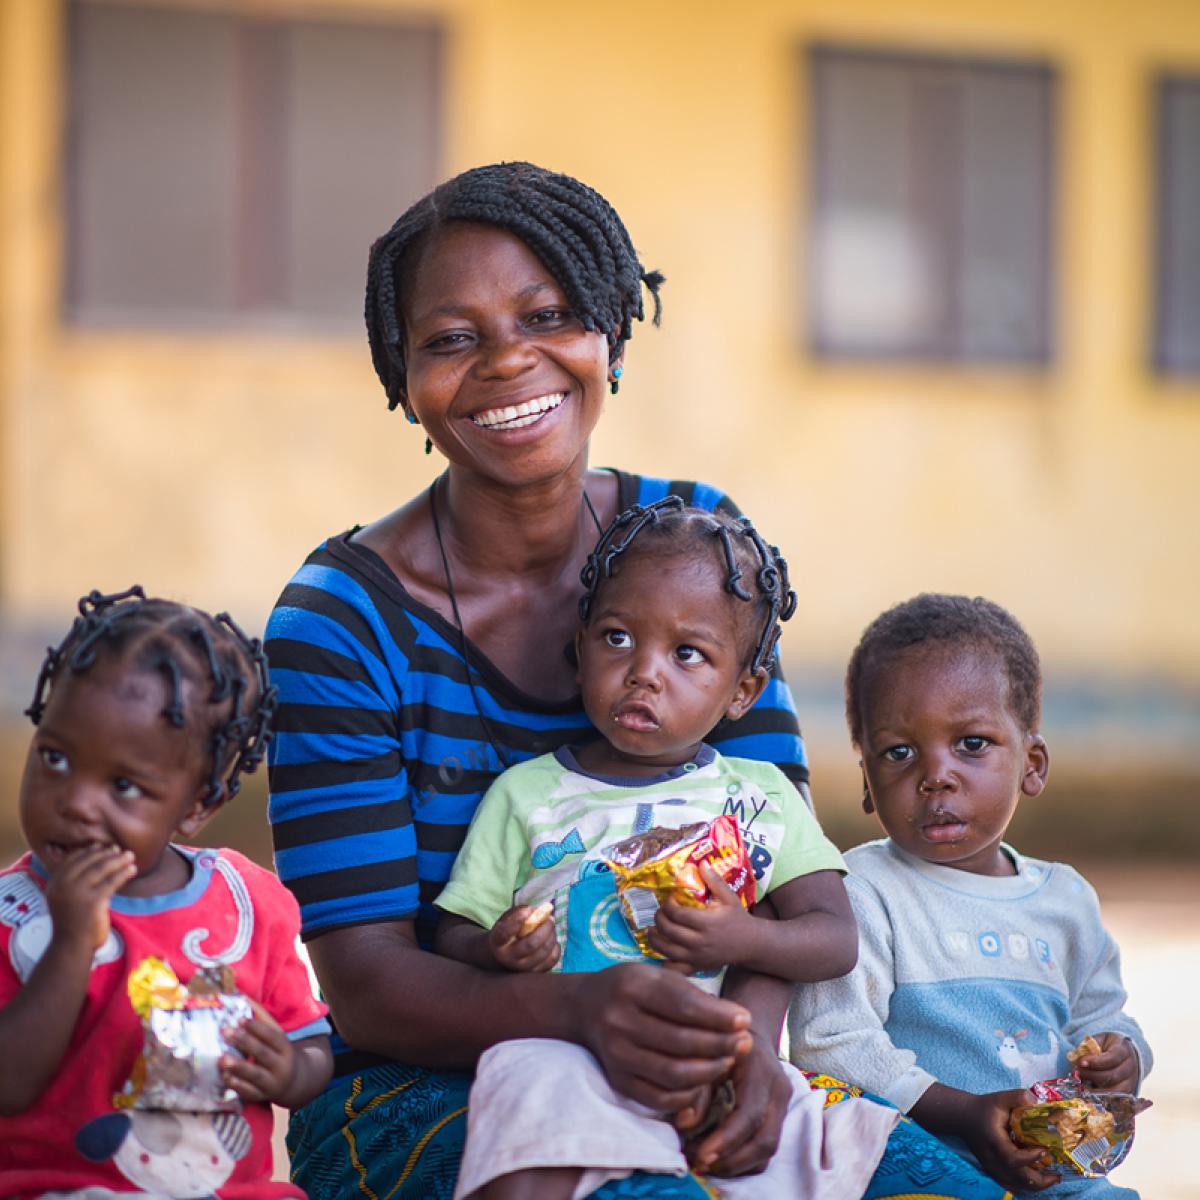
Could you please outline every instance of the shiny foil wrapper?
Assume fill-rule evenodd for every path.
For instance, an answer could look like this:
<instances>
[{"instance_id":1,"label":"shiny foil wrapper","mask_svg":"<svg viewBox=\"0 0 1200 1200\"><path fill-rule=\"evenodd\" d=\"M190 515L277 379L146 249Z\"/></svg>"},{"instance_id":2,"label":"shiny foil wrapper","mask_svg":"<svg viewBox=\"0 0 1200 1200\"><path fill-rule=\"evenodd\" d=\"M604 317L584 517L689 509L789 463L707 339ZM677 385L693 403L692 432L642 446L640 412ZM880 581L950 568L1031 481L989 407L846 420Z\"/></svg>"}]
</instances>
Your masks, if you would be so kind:
<instances>
[{"instance_id":1,"label":"shiny foil wrapper","mask_svg":"<svg viewBox=\"0 0 1200 1200\"><path fill-rule=\"evenodd\" d=\"M1098 1092L1087 1089L1077 1075L1035 1083L1031 1089L1039 1103L1013 1109L1010 1115L1010 1131L1016 1143L1026 1146L1039 1146L1046 1150L1049 1161L1046 1169L1068 1176L1096 1177L1106 1175L1125 1159L1133 1143L1135 1116L1152 1105L1150 1101L1122 1092Z\"/></svg>"},{"instance_id":2,"label":"shiny foil wrapper","mask_svg":"<svg viewBox=\"0 0 1200 1200\"><path fill-rule=\"evenodd\" d=\"M605 857L614 873L618 897L624 917L639 948L649 957L662 959L646 939L646 931L653 926L656 913L668 896L689 907L704 907L711 895L699 872L700 864L708 862L748 909L756 898L754 877L736 819L727 813L710 822L699 822L677 829L656 827L615 844Z\"/></svg>"},{"instance_id":3,"label":"shiny foil wrapper","mask_svg":"<svg viewBox=\"0 0 1200 1200\"><path fill-rule=\"evenodd\" d=\"M224 1084L218 1065L223 1054L241 1055L225 1041L222 1030L241 1024L254 1014L249 999L237 992L229 967L199 968L185 989L168 963L156 958L147 958L130 975L128 988L131 1004L142 1021L143 1049L122 1091L113 1097L116 1107L194 1112L239 1112L243 1104L235 1092Z\"/></svg>"}]
</instances>

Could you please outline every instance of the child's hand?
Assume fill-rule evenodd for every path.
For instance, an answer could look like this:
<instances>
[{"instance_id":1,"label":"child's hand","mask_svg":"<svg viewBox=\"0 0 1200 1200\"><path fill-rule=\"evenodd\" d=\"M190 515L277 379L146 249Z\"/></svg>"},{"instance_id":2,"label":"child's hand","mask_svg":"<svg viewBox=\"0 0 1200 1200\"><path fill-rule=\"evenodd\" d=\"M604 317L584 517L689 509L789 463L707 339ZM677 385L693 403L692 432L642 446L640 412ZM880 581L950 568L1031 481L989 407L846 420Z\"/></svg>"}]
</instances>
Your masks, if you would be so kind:
<instances>
[{"instance_id":1,"label":"child's hand","mask_svg":"<svg viewBox=\"0 0 1200 1200\"><path fill-rule=\"evenodd\" d=\"M675 963L686 965L689 972L714 969L737 963L745 949L750 925L754 921L737 895L708 863L702 863L699 868L701 876L712 893L704 908L688 907L669 898L659 909L652 929L647 930L647 940L656 951Z\"/></svg>"},{"instance_id":2,"label":"child's hand","mask_svg":"<svg viewBox=\"0 0 1200 1200\"><path fill-rule=\"evenodd\" d=\"M252 1102L278 1102L286 1095L292 1083L296 1062L295 1047L275 1020L258 1002L251 1000L254 1016L235 1028L224 1031L225 1040L245 1057L224 1054L218 1064L226 1084L243 1099Z\"/></svg>"},{"instance_id":3,"label":"child's hand","mask_svg":"<svg viewBox=\"0 0 1200 1200\"><path fill-rule=\"evenodd\" d=\"M52 920L54 938L77 942L92 954L105 943L111 928L109 905L112 896L137 873L133 852L110 845L87 847L70 854L50 877L46 887L46 900Z\"/></svg>"},{"instance_id":4,"label":"child's hand","mask_svg":"<svg viewBox=\"0 0 1200 1200\"><path fill-rule=\"evenodd\" d=\"M1114 1032L1105 1032L1094 1037L1101 1047L1102 1053L1084 1056L1075 1065L1081 1079L1095 1090L1134 1092L1138 1082L1138 1059L1132 1043L1129 1038Z\"/></svg>"},{"instance_id":5,"label":"child's hand","mask_svg":"<svg viewBox=\"0 0 1200 1200\"><path fill-rule=\"evenodd\" d=\"M1021 1089L982 1094L972 1098L959 1131L987 1174L1012 1192L1029 1192L1040 1191L1060 1181L1059 1175L1041 1169L1046 1153L1042 1147L1019 1147L1013 1140L1009 1131L1009 1117L1013 1108L1037 1102L1032 1093Z\"/></svg>"},{"instance_id":6,"label":"child's hand","mask_svg":"<svg viewBox=\"0 0 1200 1200\"><path fill-rule=\"evenodd\" d=\"M561 954L552 918L553 906L549 901L535 908L528 906L515 906L502 915L488 934L488 945L498 965L505 969L516 972L547 972L558 963Z\"/></svg>"}]
</instances>

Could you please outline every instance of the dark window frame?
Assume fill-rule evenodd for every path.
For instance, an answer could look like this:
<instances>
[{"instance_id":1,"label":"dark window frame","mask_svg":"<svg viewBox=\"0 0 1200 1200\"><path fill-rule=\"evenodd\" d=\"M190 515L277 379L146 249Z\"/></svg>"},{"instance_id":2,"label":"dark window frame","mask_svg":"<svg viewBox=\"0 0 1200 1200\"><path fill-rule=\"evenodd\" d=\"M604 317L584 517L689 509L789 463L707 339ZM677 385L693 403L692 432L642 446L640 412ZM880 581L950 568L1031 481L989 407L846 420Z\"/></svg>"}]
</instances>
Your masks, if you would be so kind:
<instances>
[{"instance_id":1,"label":"dark window frame","mask_svg":"<svg viewBox=\"0 0 1200 1200\"><path fill-rule=\"evenodd\" d=\"M286 81L272 89L259 67L279 69L283 39L293 32L384 30L392 34L413 34L429 42L427 105L419 122L420 192L391 207L368 236L378 236L406 205L438 182L445 147L447 30L444 21L425 12L382 11L350 5L308 11L241 9L234 3L161 3L156 0L66 0L61 66L66 104L59 160L62 184L61 226L64 250L59 274L58 315L63 327L81 331L134 331L156 334L266 333L346 335L361 328L361 302L348 319L306 306L306 296L293 290L295 265L287 255L285 231L301 211L289 192L278 146L290 114L285 111ZM233 259L228 294L219 302L161 308L152 298L133 301L83 295L74 250L84 239L79 133L72 119L78 100L79 27L85 10L119 9L161 16L205 16L228 22L231 33L234 123L221 151L233 175L233 194L223 193L233 217L220 223L223 247ZM356 268L364 283L368 244L364 241Z\"/></svg>"}]
</instances>

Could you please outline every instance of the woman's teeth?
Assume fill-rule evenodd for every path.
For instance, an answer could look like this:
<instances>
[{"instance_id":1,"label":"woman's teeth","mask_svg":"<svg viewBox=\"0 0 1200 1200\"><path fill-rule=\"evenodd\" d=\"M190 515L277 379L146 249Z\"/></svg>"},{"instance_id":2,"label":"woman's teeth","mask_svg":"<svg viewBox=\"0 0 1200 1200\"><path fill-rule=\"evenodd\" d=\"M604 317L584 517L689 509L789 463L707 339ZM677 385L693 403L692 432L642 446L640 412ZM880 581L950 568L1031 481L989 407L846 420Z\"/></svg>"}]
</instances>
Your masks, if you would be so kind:
<instances>
[{"instance_id":1,"label":"woman's teeth","mask_svg":"<svg viewBox=\"0 0 1200 1200\"><path fill-rule=\"evenodd\" d=\"M490 410L476 414L471 418L476 425L483 427L513 429L520 428L531 424L546 412L550 411L560 406L566 398L566 393L556 393L539 397L521 404Z\"/></svg>"}]
</instances>

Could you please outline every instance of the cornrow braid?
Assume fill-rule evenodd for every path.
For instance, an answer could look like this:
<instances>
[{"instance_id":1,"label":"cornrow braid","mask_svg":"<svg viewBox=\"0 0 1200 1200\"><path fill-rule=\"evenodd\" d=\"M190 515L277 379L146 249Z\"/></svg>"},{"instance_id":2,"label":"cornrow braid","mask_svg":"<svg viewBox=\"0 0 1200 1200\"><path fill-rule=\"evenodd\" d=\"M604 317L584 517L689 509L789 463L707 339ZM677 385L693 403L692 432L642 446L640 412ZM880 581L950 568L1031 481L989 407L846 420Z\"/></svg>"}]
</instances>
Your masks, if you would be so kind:
<instances>
[{"instance_id":1,"label":"cornrow braid","mask_svg":"<svg viewBox=\"0 0 1200 1200\"><path fill-rule=\"evenodd\" d=\"M406 386L403 311L408 279L418 255L436 231L449 222L486 223L514 234L536 254L563 290L585 330L605 333L613 361L632 334L634 320L644 320L643 284L654 300L653 324L658 325L662 316L659 290L665 278L659 271L644 271L621 218L601 194L570 176L550 171L527 162L507 162L478 167L451 178L408 209L370 249L364 312L373 364L392 410L402 403Z\"/></svg>"},{"instance_id":2,"label":"cornrow braid","mask_svg":"<svg viewBox=\"0 0 1200 1200\"><path fill-rule=\"evenodd\" d=\"M787 566L777 547L767 544L748 518L687 506L679 495L670 495L648 505L635 505L619 514L603 533L580 574L585 591L579 602L580 620L587 624L603 582L613 576L616 561L650 530L658 539L677 544L688 539L719 546L726 575L724 589L737 600L758 605L764 615L748 667L755 674L772 666L780 633L779 623L793 617L798 599L790 584ZM742 583L749 573L755 587L753 593Z\"/></svg>"},{"instance_id":3,"label":"cornrow braid","mask_svg":"<svg viewBox=\"0 0 1200 1200\"><path fill-rule=\"evenodd\" d=\"M205 705L222 705L219 715L206 714L211 764L205 806L211 806L238 794L241 775L253 772L264 758L278 693L269 680L266 657L259 639L249 638L227 613L211 615L171 601L148 597L138 584L124 591L108 594L93 590L78 601L79 614L58 647L49 647L37 679L32 702L25 712L36 726L42 719L49 694L64 670L78 676L90 669L101 653L128 658L136 668L163 676L168 695L161 715L176 729L186 726L185 682L212 684L204 698Z\"/></svg>"}]
</instances>

